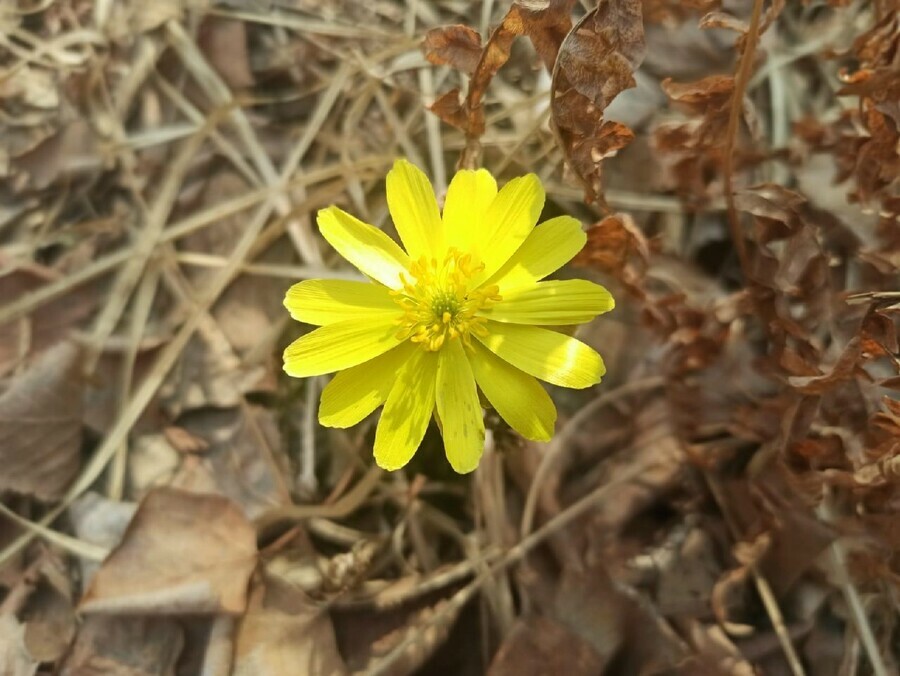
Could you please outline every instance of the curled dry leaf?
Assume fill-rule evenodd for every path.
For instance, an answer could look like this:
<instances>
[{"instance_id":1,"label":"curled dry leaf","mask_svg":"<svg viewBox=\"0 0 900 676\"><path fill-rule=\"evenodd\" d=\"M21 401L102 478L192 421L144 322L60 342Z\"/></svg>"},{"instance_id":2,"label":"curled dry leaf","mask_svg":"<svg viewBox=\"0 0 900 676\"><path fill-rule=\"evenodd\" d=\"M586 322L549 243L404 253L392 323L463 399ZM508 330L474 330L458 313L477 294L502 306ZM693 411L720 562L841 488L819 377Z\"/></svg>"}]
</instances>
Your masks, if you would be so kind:
<instances>
[{"instance_id":1,"label":"curled dry leaf","mask_svg":"<svg viewBox=\"0 0 900 676\"><path fill-rule=\"evenodd\" d=\"M634 134L622 124L603 120L603 111L621 91L636 86L633 73L643 60L645 45L640 1L634 0L608 0L583 17L562 42L554 70L551 88L551 107L552 123L569 165L585 187L585 198L589 203L602 199L601 162L605 158L613 155L632 140Z\"/></svg>"},{"instance_id":2,"label":"curled dry leaf","mask_svg":"<svg viewBox=\"0 0 900 676\"><path fill-rule=\"evenodd\" d=\"M476 69L482 52L481 37L475 30L467 26L458 24L433 29L427 32L422 45L426 59L432 63L439 65L449 65L455 69L471 75Z\"/></svg>"},{"instance_id":3,"label":"curled dry leaf","mask_svg":"<svg viewBox=\"0 0 900 676\"><path fill-rule=\"evenodd\" d=\"M524 27L517 6L513 5L501 23L493 32L476 58L471 49L474 43L473 31L464 27L453 27L449 29L438 29L441 33L427 36L423 47L427 59L435 63L449 63L464 66L464 71L472 74L465 100L459 102L459 89L454 89L439 97L429 109L444 121L463 130L470 140L477 140L485 131L485 116L483 106L483 98L488 85L493 77L509 58L512 44L515 38L523 33ZM450 41L450 35L454 35L454 49L444 48L443 43ZM463 56L462 40L468 41L467 54ZM469 36L463 39L459 37L464 34ZM451 31L455 28L461 28L461 31Z\"/></svg>"},{"instance_id":4,"label":"curled dry leaf","mask_svg":"<svg viewBox=\"0 0 900 676\"><path fill-rule=\"evenodd\" d=\"M712 75L696 81L681 83L666 79L661 82L661 87L672 103L672 107L691 116L687 121L672 121L661 124L654 130L654 143L666 167L671 184L683 196L702 202L708 199L708 187L712 176L718 176L734 86L734 78L730 76Z\"/></svg>"},{"instance_id":5,"label":"curled dry leaf","mask_svg":"<svg viewBox=\"0 0 900 676\"><path fill-rule=\"evenodd\" d=\"M642 231L629 214L614 214L603 219L588 230L586 245L573 261L573 264L595 268L622 281L628 290L638 296L642 296L641 283L650 258L650 245Z\"/></svg>"},{"instance_id":6,"label":"curled dry leaf","mask_svg":"<svg viewBox=\"0 0 900 676\"><path fill-rule=\"evenodd\" d=\"M239 613L245 610L248 580L256 564L256 537L254 529L238 507L226 498L214 495L193 494L161 487L150 492L141 503L120 544L107 558L95 576L80 605L81 611L126 614L219 613Z\"/></svg>"},{"instance_id":7,"label":"curled dry leaf","mask_svg":"<svg viewBox=\"0 0 900 676\"><path fill-rule=\"evenodd\" d=\"M49 350L19 377L14 378L9 389L0 396L0 467L0 490L9 490L47 500L58 499L78 472L80 455L84 385L79 373L79 347L66 341Z\"/></svg>"},{"instance_id":8,"label":"curled dry leaf","mask_svg":"<svg viewBox=\"0 0 900 676\"><path fill-rule=\"evenodd\" d=\"M515 4L523 22L524 30L543 62L548 71L552 72L562 43L572 28L571 12L575 4L575 0L516 0Z\"/></svg>"},{"instance_id":9,"label":"curled dry leaf","mask_svg":"<svg viewBox=\"0 0 900 676\"><path fill-rule=\"evenodd\" d=\"M475 142L485 132L485 119L483 101L488 84L510 57L510 51L515 38L524 34L529 37L548 70L553 68L561 42L571 28L571 12L575 0L519 0L514 2L502 21L482 48L479 34L469 27L458 25L434 29L427 34L422 46L426 58L433 63L449 65L472 76L464 101L460 101L460 90L453 89L438 97L429 109L445 122L464 131L470 142ZM469 146L461 161L461 165L468 166L474 163L474 148Z\"/></svg>"}]
</instances>

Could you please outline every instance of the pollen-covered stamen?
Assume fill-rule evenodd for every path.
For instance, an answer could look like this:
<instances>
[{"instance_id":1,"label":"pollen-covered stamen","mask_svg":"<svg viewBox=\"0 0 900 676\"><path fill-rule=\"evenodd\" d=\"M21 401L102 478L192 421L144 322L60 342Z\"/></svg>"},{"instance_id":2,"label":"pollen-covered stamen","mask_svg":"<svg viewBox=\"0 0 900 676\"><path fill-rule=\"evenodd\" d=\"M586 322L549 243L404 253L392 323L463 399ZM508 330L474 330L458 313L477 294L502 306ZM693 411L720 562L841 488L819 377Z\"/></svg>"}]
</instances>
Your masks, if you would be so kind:
<instances>
[{"instance_id":1,"label":"pollen-covered stamen","mask_svg":"<svg viewBox=\"0 0 900 676\"><path fill-rule=\"evenodd\" d=\"M410 266L411 279L403 277L403 289L391 292L396 301L405 312L399 322L401 327L398 338L420 343L426 350L437 351L449 340L460 338L466 346L470 345L470 334L485 335L484 319L475 316L478 311L500 300L497 285L470 290L472 277L483 269L483 265L473 263L471 254L462 254L453 247L440 262L433 258L428 261L424 256Z\"/></svg>"}]
</instances>

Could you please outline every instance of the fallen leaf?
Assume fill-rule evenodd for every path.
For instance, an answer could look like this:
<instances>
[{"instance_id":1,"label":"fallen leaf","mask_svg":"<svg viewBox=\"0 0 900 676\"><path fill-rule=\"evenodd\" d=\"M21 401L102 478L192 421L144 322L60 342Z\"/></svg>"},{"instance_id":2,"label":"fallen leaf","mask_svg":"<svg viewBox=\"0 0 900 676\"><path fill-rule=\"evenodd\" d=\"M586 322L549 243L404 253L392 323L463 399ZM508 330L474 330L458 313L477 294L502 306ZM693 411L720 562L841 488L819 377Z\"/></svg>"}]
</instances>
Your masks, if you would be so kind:
<instances>
[{"instance_id":1,"label":"fallen leaf","mask_svg":"<svg viewBox=\"0 0 900 676\"><path fill-rule=\"evenodd\" d=\"M602 199L601 162L629 143L634 135L625 125L603 120L603 111L621 91L635 86L634 72L643 59L645 48L640 1L632 0L608 0L586 15L573 27L560 46L551 84L551 115L553 127L570 166L585 188L585 201L592 202Z\"/></svg>"},{"instance_id":2,"label":"fallen leaf","mask_svg":"<svg viewBox=\"0 0 900 676\"><path fill-rule=\"evenodd\" d=\"M133 518L137 507L136 503L111 500L93 491L89 491L77 499L68 510L76 536L81 540L110 549L118 545L128 525ZM81 578L85 586L89 584L100 565L98 561L80 558Z\"/></svg>"},{"instance_id":3,"label":"fallen leaf","mask_svg":"<svg viewBox=\"0 0 900 676\"><path fill-rule=\"evenodd\" d=\"M246 22L213 16L206 16L200 26L197 41L211 65L229 87L236 90L250 88L256 83L251 69L247 43Z\"/></svg>"},{"instance_id":4,"label":"fallen leaf","mask_svg":"<svg viewBox=\"0 0 900 676\"><path fill-rule=\"evenodd\" d=\"M175 621L164 618L108 617L97 615L88 615L81 626L71 652L63 662L60 672L63 676L107 675L112 676L175 676L176 663L184 645L183 632Z\"/></svg>"},{"instance_id":5,"label":"fallen leaf","mask_svg":"<svg viewBox=\"0 0 900 676\"><path fill-rule=\"evenodd\" d=\"M0 490L9 490L47 500L59 499L78 472L80 461L84 383L80 375L80 349L72 343L64 342L43 354L21 376L14 378L9 388L0 397L0 467Z\"/></svg>"},{"instance_id":6,"label":"fallen leaf","mask_svg":"<svg viewBox=\"0 0 900 676\"><path fill-rule=\"evenodd\" d=\"M291 503L290 492L285 478L289 471L289 464L284 452L284 443L274 415L266 409L245 405L232 409L202 409L185 413L178 421L185 432L207 446L202 455L181 456L181 465L171 481L172 486L195 492L219 493L229 498L242 507L248 518L255 518L269 509Z\"/></svg>"},{"instance_id":7,"label":"fallen leaf","mask_svg":"<svg viewBox=\"0 0 900 676\"><path fill-rule=\"evenodd\" d=\"M467 118L464 103L461 98L461 94L459 88L454 88L437 98L429 107L430 110L446 123L458 128L462 130L466 130Z\"/></svg>"},{"instance_id":8,"label":"fallen leaf","mask_svg":"<svg viewBox=\"0 0 900 676\"><path fill-rule=\"evenodd\" d=\"M458 24L434 29L427 32L423 40L422 47L426 58L429 62L439 65L449 65L457 70L471 75L477 66L482 52L481 37L475 30L467 26Z\"/></svg>"},{"instance_id":9,"label":"fallen leaf","mask_svg":"<svg viewBox=\"0 0 900 676\"><path fill-rule=\"evenodd\" d=\"M488 670L488 676L518 676L522 674L565 674L569 676L592 676L603 673L606 661L597 654L590 643L562 624L550 618L532 615L517 619L514 625L495 655Z\"/></svg>"},{"instance_id":10,"label":"fallen leaf","mask_svg":"<svg viewBox=\"0 0 900 676\"><path fill-rule=\"evenodd\" d=\"M95 294L96 289L83 286L38 307L26 317L0 325L0 377L16 366L24 357L37 355L65 339L70 330L92 313L97 302ZM0 275L0 299L16 299L36 291L61 277L56 269L34 264L15 266ZM0 253L0 265L7 266L11 263Z\"/></svg>"},{"instance_id":11,"label":"fallen leaf","mask_svg":"<svg viewBox=\"0 0 900 676\"><path fill-rule=\"evenodd\" d=\"M588 230L586 245L573 261L573 264L596 268L605 273L614 276L625 284L627 288L638 296L642 296L641 283L649 261L650 246L644 234L628 214L614 214L603 219Z\"/></svg>"},{"instance_id":12,"label":"fallen leaf","mask_svg":"<svg viewBox=\"0 0 900 676\"><path fill-rule=\"evenodd\" d=\"M256 534L252 526L236 505L222 496L194 494L167 488L158 488L150 492L142 501L120 544L106 559L92 581L80 605L81 611L122 614L225 613L242 613L246 606L248 580L256 564Z\"/></svg>"},{"instance_id":13,"label":"fallen leaf","mask_svg":"<svg viewBox=\"0 0 900 676\"><path fill-rule=\"evenodd\" d=\"M577 0L515 0L523 23L525 33L534 46L548 72L552 72L558 56L561 44L572 28L572 22L571 13Z\"/></svg>"},{"instance_id":14,"label":"fallen leaf","mask_svg":"<svg viewBox=\"0 0 900 676\"><path fill-rule=\"evenodd\" d=\"M18 621L12 614L0 614L0 666L3 676L32 676L36 673L40 663L30 655L25 644L25 626Z\"/></svg>"},{"instance_id":15,"label":"fallen leaf","mask_svg":"<svg viewBox=\"0 0 900 676\"><path fill-rule=\"evenodd\" d=\"M268 578L265 583L257 586L251 594L248 610L240 622L235 643L235 660L233 672L234 676L280 676L291 672L308 676L334 676L349 673L337 649L334 632L328 613L322 608L317 608L303 593L292 587Z\"/></svg>"},{"instance_id":16,"label":"fallen leaf","mask_svg":"<svg viewBox=\"0 0 900 676\"><path fill-rule=\"evenodd\" d=\"M716 555L715 544L710 536L701 528L693 528L684 537L676 549L661 566L656 595L661 612L668 616L677 615L681 616L704 613L708 607L713 588L721 572L721 565Z\"/></svg>"},{"instance_id":17,"label":"fallen leaf","mask_svg":"<svg viewBox=\"0 0 900 676\"><path fill-rule=\"evenodd\" d=\"M41 663L56 663L68 650L76 631L76 620L73 604L72 582L69 577L69 568L62 560L52 555L43 557L43 564L40 568L40 575L33 593L29 597L20 615L25 625L25 644L30 655Z\"/></svg>"}]
</instances>

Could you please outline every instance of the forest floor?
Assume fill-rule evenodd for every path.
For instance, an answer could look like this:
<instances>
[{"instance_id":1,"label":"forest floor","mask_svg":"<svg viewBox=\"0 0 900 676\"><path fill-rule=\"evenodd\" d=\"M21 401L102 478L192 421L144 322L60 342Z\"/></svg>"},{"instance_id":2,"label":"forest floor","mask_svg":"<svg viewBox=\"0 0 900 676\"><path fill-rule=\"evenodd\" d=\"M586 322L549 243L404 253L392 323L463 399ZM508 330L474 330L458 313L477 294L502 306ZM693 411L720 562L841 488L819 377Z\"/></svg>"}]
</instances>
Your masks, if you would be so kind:
<instances>
[{"instance_id":1,"label":"forest floor","mask_svg":"<svg viewBox=\"0 0 900 676\"><path fill-rule=\"evenodd\" d=\"M900 312L900 7L895 0L603 0L600 5L572 0L232 0L4 0L0 16L0 674L222 675L459 674L882 676L898 673L900 646L900 358L897 335ZM371 460L376 414L350 430L323 428L315 418L324 377L293 380L282 373L281 350L304 331L281 306L287 287L301 279L346 277L352 270L319 236L315 212L333 203L391 233L383 178L398 156L425 169L441 200L456 167L486 167L501 182L534 171L547 189L544 219L566 213L585 223L589 243L563 274L590 278L612 290L617 309L580 328L576 336L602 353L608 371L599 386L577 391L548 388L560 414L550 443L524 441L488 410L486 453L474 474L459 476L448 467L436 426L406 469L383 473Z\"/></svg>"}]
</instances>

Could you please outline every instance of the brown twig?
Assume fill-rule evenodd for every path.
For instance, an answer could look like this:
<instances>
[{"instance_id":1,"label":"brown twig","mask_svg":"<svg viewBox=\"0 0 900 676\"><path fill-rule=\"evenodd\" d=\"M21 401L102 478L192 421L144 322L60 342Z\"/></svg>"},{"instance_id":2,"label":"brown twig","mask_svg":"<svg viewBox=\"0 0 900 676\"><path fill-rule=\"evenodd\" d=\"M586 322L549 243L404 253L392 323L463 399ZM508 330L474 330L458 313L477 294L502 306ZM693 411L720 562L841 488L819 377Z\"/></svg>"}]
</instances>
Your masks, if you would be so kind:
<instances>
[{"instance_id":1,"label":"brown twig","mask_svg":"<svg viewBox=\"0 0 900 676\"><path fill-rule=\"evenodd\" d=\"M291 505L278 507L268 510L254 520L257 530L261 532L276 524L284 522L299 522L313 517L332 518L341 518L355 511L371 493L383 476L383 471L376 466L372 466L368 473L350 490L332 504L306 505Z\"/></svg>"},{"instance_id":2,"label":"brown twig","mask_svg":"<svg viewBox=\"0 0 900 676\"><path fill-rule=\"evenodd\" d=\"M748 280L750 271L748 255L741 225L740 217L735 204L733 183L734 151L743 103L743 99L751 74L756 45L759 37L759 30L762 14L763 0L754 0L749 27L745 37L743 51L735 78L730 111L726 131L723 164L723 186L728 221L731 234L739 259L744 278Z\"/></svg>"}]
</instances>

